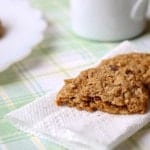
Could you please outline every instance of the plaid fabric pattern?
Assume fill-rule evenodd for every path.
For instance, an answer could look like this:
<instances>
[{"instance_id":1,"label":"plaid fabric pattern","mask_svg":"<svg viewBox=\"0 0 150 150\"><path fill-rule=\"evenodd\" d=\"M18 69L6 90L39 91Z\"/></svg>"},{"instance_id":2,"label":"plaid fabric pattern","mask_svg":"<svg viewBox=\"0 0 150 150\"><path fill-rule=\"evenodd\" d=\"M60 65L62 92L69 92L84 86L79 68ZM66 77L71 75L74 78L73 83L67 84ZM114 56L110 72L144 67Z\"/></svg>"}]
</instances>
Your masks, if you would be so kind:
<instances>
[{"instance_id":1,"label":"plaid fabric pattern","mask_svg":"<svg viewBox=\"0 0 150 150\"><path fill-rule=\"evenodd\" d=\"M106 43L90 41L78 37L72 33L71 28L69 17L69 0L32 0L33 6L38 8L42 10L46 19L48 23L48 28L45 34L45 39L41 44L34 48L32 54L21 62L17 63L11 67L6 71L0 74L0 150L64 150L64 148L60 146L54 144L50 142L28 134L26 134L18 130L7 121L4 117L4 115L13 110L20 107L49 92L60 87L60 84L64 78L69 78L78 72L92 64L96 63L108 50L116 46L119 43ZM143 150L144 145L141 146L136 140L136 135L135 135L126 141L126 148L134 150L134 149ZM150 130L150 125L149 125L142 130L137 134L142 134L142 132Z\"/></svg>"}]
</instances>

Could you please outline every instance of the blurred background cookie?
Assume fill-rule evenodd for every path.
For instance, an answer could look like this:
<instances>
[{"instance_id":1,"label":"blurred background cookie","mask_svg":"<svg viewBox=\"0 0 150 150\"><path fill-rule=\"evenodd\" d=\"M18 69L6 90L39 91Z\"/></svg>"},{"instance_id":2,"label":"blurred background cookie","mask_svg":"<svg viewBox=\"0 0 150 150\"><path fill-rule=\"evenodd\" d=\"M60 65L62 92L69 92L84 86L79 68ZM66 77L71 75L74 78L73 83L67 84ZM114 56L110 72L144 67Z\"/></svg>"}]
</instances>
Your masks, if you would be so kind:
<instances>
[{"instance_id":1,"label":"blurred background cookie","mask_svg":"<svg viewBox=\"0 0 150 150\"><path fill-rule=\"evenodd\" d=\"M1 21L0 22L0 36L1 38L4 34L4 28Z\"/></svg>"}]
</instances>

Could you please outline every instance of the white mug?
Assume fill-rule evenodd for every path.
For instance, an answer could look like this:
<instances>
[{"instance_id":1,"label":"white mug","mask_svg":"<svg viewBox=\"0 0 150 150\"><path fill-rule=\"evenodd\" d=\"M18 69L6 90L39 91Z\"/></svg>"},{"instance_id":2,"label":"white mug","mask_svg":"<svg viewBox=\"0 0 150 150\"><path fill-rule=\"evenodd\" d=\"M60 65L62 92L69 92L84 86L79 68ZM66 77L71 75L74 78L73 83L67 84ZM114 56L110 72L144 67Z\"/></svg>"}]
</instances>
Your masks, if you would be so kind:
<instances>
[{"instance_id":1,"label":"white mug","mask_svg":"<svg viewBox=\"0 0 150 150\"><path fill-rule=\"evenodd\" d=\"M72 26L74 31L79 35L86 38L94 40L103 41L115 41L128 39L136 36L143 32L144 29L146 24L146 15L148 3L148 0L71 0L71 12Z\"/></svg>"}]
</instances>

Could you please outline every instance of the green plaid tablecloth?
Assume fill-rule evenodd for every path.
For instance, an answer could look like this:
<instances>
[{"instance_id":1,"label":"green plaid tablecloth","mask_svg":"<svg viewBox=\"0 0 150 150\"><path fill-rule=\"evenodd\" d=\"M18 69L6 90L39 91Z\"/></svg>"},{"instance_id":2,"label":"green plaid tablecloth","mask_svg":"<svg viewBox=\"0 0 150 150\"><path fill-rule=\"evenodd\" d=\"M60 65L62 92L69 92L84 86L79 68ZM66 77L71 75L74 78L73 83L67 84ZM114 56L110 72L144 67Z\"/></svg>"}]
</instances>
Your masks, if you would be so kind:
<instances>
[{"instance_id":1,"label":"green plaid tablecloth","mask_svg":"<svg viewBox=\"0 0 150 150\"><path fill-rule=\"evenodd\" d=\"M4 117L5 114L18 108L32 101L36 98L42 96L50 91L59 87L59 83L65 78L71 77L75 73L92 64L96 62L110 49L116 46L118 43L106 43L90 41L82 39L76 36L72 33L71 28L69 17L69 0L32 0L32 5L42 10L46 19L48 23L48 28L45 34L45 38L43 42L39 45L35 47L31 55L24 60L16 64L11 67L6 71L0 74L0 150L64 150L64 148L56 145L50 142L28 134L26 134L18 130L7 121ZM126 147L133 150L137 149L139 150L143 148L136 140L136 136L132 136L129 140L126 141ZM148 126L141 131L149 130Z\"/></svg>"}]
</instances>

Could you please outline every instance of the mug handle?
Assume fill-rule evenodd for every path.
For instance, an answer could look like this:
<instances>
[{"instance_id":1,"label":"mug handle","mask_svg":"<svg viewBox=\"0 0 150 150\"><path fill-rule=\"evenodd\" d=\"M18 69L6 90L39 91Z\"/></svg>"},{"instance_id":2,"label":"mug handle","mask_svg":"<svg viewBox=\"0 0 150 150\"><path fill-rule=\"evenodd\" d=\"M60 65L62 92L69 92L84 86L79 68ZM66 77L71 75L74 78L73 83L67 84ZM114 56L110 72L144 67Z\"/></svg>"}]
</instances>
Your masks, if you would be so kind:
<instances>
[{"instance_id":1,"label":"mug handle","mask_svg":"<svg viewBox=\"0 0 150 150\"><path fill-rule=\"evenodd\" d=\"M138 21L141 21L145 19L148 6L148 0L137 0L137 1L133 7L131 11L131 18Z\"/></svg>"}]
</instances>

